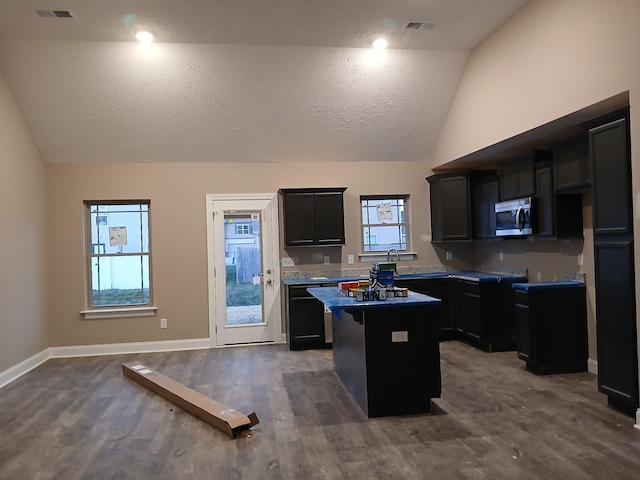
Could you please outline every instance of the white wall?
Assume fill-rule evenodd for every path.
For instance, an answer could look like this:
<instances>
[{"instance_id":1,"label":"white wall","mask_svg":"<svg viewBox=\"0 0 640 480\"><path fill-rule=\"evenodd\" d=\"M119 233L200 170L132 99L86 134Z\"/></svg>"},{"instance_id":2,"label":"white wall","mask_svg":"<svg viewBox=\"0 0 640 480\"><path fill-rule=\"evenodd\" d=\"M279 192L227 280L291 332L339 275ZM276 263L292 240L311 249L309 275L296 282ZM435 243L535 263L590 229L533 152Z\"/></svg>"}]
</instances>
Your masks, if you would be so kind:
<instances>
[{"instance_id":1,"label":"white wall","mask_svg":"<svg viewBox=\"0 0 640 480\"><path fill-rule=\"evenodd\" d=\"M38 353L48 347L47 296L46 283L47 261L45 253L46 238L44 197L45 193L44 166L10 88L0 70L0 373Z\"/></svg>"}]
</instances>

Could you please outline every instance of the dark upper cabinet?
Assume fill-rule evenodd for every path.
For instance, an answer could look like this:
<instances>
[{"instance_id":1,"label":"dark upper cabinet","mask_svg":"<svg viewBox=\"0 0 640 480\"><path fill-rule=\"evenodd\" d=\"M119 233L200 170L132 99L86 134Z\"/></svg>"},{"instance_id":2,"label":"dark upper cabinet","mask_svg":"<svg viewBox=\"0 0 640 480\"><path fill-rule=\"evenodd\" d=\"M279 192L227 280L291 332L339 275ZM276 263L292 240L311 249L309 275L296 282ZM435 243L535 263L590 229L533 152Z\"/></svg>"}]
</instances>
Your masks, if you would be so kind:
<instances>
[{"instance_id":1,"label":"dark upper cabinet","mask_svg":"<svg viewBox=\"0 0 640 480\"><path fill-rule=\"evenodd\" d=\"M583 238L582 198L580 194L555 194L553 169L550 162L544 161L536 164L535 170L536 188L535 207L534 231L539 237L552 239L561 238Z\"/></svg>"},{"instance_id":2,"label":"dark upper cabinet","mask_svg":"<svg viewBox=\"0 0 640 480\"><path fill-rule=\"evenodd\" d=\"M467 174L455 173L457 174L448 174L434 175L427 178L430 184L430 197L432 237L432 242L471 240L471 219L469 178Z\"/></svg>"},{"instance_id":3,"label":"dark upper cabinet","mask_svg":"<svg viewBox=\"0 0 640 480\"><path fill-rule=\"evenodd\" d=\"M500 200L499 178L494 176L480 180L474 181L472 185L473 199L474 224L473 237L477 239L496 239L496 228L495 205Z\"/></svg>"},{"instance_id":4,"label":"dark upper cabinet","mask_svg":"<svg viewBox=\"0 0 640 480\"><path fill-rule=\"evenodd\" d=\"M279 189L282 197L284 241L285 247L296 246L343 245L345 241L344 224L344 207L343 194L346 188L307 188L303 189Z\"/></svg>"},{"instance_id":5,"label":"dark upper cabinet","mask_svg":"<svg viewBox=\"0 0 640 480\"><path fill-rule=\"evenodd\" d=\"M567 140L563 142L549 147L553 152L553 163L554 187L556 192L570 192L576 190L582 190L589 187L591 183L591 168L589 160L589 144L588 135L584 134Z\"/></svg>"},{"instance_id":6,"label":"dark upper cabinet","mask_svg":"<svg viewBox=\"0 0 640 480\"><path fill-rule=\"evenodd\" d=\"M535 192L534 161L536 158L536 153L532 152L507 161L500 165L500 188L501 200L506 200L524 197L533 196Z\"/></svg>"},{"instance_id":7,"label":"dark upper cabinet","mask_svg":"<svg viewBox=\"0 0 640 480\"><path fill-rule=\"evenodd\" d=\"M631 170L628 125L626 117L589 130L589 139L590 157L593 175L592 185L593 199L593 235L606 234L629 234L633 232L632 220Z\"/></svg>"}]
</instances>

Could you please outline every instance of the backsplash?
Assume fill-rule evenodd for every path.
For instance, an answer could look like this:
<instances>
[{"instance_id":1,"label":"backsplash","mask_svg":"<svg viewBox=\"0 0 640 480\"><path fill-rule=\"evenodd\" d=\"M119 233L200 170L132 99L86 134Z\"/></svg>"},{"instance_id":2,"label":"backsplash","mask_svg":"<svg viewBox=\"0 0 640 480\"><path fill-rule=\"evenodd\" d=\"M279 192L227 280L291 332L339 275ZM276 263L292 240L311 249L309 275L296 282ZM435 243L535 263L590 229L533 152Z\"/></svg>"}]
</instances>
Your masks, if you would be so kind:
<instances>
[{"instance_id":1,"label":"backsplash","mask_svg":"<svg viewBox=\"0 0 640 480\"><path fill-rule=\"evenodd\" d=\"M513 276L527 276L527 268L509 268L497 269L475 268L471 265L467 265L462 268L453 268L441 265L425 266L402 266L398 265L398 274L414 274L443 272L447 273L468 272L475 271L485 273L499 274ZM319 277L334 278L369 276L370 269L366 268L353 268L349 269L325 269L298 271L286 271L282 272L282 279L303 279Z\"/></svg>"}]
</instances>

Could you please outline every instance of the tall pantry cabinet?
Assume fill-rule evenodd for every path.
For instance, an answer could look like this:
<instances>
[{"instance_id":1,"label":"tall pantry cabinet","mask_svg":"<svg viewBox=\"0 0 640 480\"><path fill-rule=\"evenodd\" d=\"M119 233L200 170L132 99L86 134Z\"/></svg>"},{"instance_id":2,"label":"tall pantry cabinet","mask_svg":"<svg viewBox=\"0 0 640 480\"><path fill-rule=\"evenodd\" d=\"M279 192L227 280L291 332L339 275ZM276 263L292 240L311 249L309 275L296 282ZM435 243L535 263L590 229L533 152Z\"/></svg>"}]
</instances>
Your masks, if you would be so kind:
<instances>
[{"instance_id":1,"label":"tall pantry cabinet","mask_svg":"<svg viewBox=\"0 0 640 480\"><path fill-rule=\"evenodd\" d=\"M589 146L592 171L594 255L596 298L596 313L598 352L598 389L607 395L609 405L633 415L639 404L634 258L633 244L634 240L632 206L631 171L628 108L617 118L589 130Z\"/></svg>"}]
</instances>

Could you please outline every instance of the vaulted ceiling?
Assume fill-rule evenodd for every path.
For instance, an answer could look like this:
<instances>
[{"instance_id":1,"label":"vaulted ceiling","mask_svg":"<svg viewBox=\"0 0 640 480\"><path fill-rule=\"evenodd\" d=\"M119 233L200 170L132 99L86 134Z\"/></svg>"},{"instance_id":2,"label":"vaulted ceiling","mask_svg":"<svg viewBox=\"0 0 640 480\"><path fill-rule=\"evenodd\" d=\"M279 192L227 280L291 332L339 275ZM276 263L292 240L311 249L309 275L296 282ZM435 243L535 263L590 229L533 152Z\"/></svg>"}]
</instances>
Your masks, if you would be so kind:
<instances>
[{"instance_id":1,"label":"vaulted ceiling","mask_svg":"<svg viewBox=\"0 0 640 480\"><path fill-rule=\"evenodd\" d=\"M255 162L423 160L431 155L471 50L525 5L529 0L368 0L364 1L254 0L102 0L3 0L0 10L0 67L17 99L45 162L190 162L229 161ZM133 36L140 28L154 33L154 44L138 44ZM389 40L389 50L372 51L371 42L379 35ZM405 29L408 22L425 22L423 28ZM51 15L52 10L69 12L69 18Z\"/></svg>"}]
</instances>

